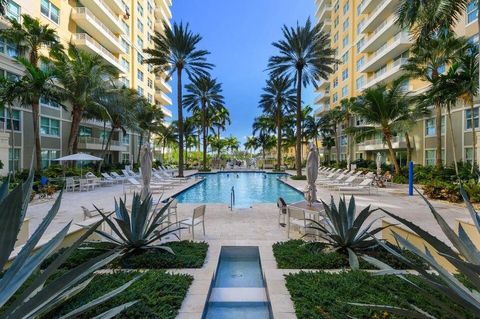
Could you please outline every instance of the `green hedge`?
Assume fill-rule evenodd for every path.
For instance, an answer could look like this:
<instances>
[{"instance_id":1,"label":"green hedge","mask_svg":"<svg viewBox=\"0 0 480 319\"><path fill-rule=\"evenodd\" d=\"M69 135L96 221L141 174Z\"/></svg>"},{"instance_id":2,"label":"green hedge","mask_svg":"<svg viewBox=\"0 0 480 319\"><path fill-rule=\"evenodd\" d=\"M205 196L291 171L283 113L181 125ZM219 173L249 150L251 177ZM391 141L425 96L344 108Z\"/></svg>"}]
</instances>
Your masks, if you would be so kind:
<instances>
[{"instance_id":1,"label":"green hedge","mask_svg":"<svg viewBox=\"0 0 480 319\"><path fill-rule=\"evenodd\" d=\"M167 243L166 246L170 247L176 254L173 255L163 250L155 249L138 252L125 255L114 261L106 267L111 268L138 269L156 269L179 268L201 268L204 263L208 249L208 244L204 242L180 241ZM82 245L71 255L61 267L63 269L71 269L86 261L99 255L110 249L116 247L112 244L107 242L90 242ZM41 266L42 269L46 268L63 250L63 249L47 259Z\"/></svg>"},{"instance_id":2,"label":"green hedge","mask_svg":"<svg viewBox=\"0 0 480 319\"><path fill-rule=\"evenodd\" d=\"M377 276L361 271L354 271L337 274L331 274L323 272L302 272L286 276L286 285L290 293L298 319L325 319L356 318L393 319L406 318L367 308L347 304L352 303L377 304L404 307L408 308L409 303L429 312L437 318L442 319L452 318L447 314L443 313L438 306L430 304L426 295L434 296L438 302L461 311L459 307L439 293L429 288L414 276L407 276L410 280L421 285L426 290L425 294L402 279L394 276ZM473 314L465 313L465 318L475 318Z\"/></svg>"},{"instance_id":3,"label":"green hedge","mask_svg":"<svg viewBox=\"0 0 480 319\"><path fill-rule=\"evenodd\" d=\"M188 275L174 275L168 274L163 271L147 271L141 278L131 285L128 289L116 296L112 299L98 306L93 310L81 316L80 318L91 318L107 310L127 302L137 300L140 301L114 318L150 318L173 319L176 317L190 285L193 281L193 277ZM112 274L106 274L96 275L90 284L76 296L71 299L58 308L49 313L44 319L58 318L72 310L120 286L139 274L135 272L117 272Z\"/></svg>"},{"instance_id":4,"label":"green hedge","mask_svg":"<svg viewBox=\"0 0 480 319\"><path fill-rule=\"evenodd\" d=\"M327 253L322 251L326 246L325 244L316 242L310 243L300 240L290 240L283 242L278 242L273 245L273 251L277 264L278 268L285 269L340 269L349 268L348 255L338 252L329 252ZM366 251L365 254L376 258L384 262L397 269L405 269L409 267L390 254L381 247L374 248L376 249ZM408 252L404 251L403 255L421 265L422 263L419 258ZM360 258L360 267L363 269L376 269L371 265Z\"/></svg>"}]
</instances>

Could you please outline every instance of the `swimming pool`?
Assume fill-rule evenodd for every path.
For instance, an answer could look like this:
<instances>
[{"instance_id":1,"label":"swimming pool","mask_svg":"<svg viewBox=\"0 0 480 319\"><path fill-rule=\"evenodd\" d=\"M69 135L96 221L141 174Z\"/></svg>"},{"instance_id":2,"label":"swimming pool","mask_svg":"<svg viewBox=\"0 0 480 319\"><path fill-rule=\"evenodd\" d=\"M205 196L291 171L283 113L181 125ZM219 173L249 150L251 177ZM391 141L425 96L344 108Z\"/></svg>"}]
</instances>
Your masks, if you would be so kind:
<instances>
[{"instance_id":1,"label":"swimming pool","mask_svg":"<svg viewBox=\"0 0 480 319\"><path fill-rule=\"evenodd\" d=\"M277 178L286 174L278 174L258 172L219 172L221 173L198 174L204 178L204 181L175 196L180 203L219 203L230 204L231 189L234 188L235 194L235 207L247 207L257 203L273 203L277 201L278 197L283 197L286 202L294 202L303 200L303 194L279 181Z\"/></svg>"}]
</instances>

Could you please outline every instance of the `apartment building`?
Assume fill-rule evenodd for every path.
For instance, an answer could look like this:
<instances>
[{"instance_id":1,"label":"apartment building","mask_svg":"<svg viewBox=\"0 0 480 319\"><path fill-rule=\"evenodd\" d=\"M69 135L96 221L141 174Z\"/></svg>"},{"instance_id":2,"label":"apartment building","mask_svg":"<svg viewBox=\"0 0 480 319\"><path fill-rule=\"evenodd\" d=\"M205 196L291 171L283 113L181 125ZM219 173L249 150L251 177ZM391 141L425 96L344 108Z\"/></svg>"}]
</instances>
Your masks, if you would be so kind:
<instances>
[{"instance_id":1,"label":"apartment building","mask_svg":"<svg viewBox=\"0 0 480 319\"><path fill-rule=\"evenodd\" d=\"M119 80L127 86L135 89L151 103L159 105L169 118L172 114L168 107L172 102L168 95L172 92L170 85L165 80L165 74L155 74L150 66L143 64L144 55L143 49L153 46L151 39L155 32L163 32L163 20L170 24L171 14L171 0L9 0L6 16L21 21L21 14L27 14L40 19L44 23L55 29L63 44L72 43L81 49L100 56L109 64L115 67L119 73ZM5 164L0 174L4 174L13 169L23 169L29 167L34 147L31 111L27 106L15 106L13 117L15 136L15 148L12 152L9 146L10 121L6 112L0 110L0 160ZM70 112L51 101L40 99L41 112L40 116L42 155L42 166L46 167L51 164L53 159L67 155L67 143L71 120ZM112 143L107 155L107 162L134 162L138 153L139 135L133 132L115 131L112 137ZM102 150L108 136L108 130L104 130L104 122L85 120L80 127L78 150L97 156L102 156ZM15 78L21 76L23 71L13 58L19 53L14 46L0 39L0 76ZM5 17L0 17L0 28L8 28L10 23Z\"/></svg>"},{"instance_id":2,"label":"apartment building","mask_svg":"<svg viewBox=\"0 0 480 319\"><path fill-rule=\"evenodd\" d=\"M396 17L395 12L401 0L316 0L317 8L316 15L317 21L322 22L324 31L330 34L332 47L341 63L327 81L320 81L316 103L315 115L320 117L331 108L339 107L342 99L358 96L366 89L379 84L388 84L403 75L402 67L408 59L409 50L413 43L408 30L403 30L395 23ZM418 121L410 133L410 141L413 147L412 160L416 163L426 165L435 164L435 121L433 115ZM471 110L460 101L452 110L453 128L457 146L455 152L457 160L472 161L473 155L471 128ZM379 135L357 143L353 142L350 150L351 160L362 158L374 160L379 151L383 159L388 162L387 147ZM471 1L456 27L456 33L474 42L478 41L477 11L476 1ZM442 122L443 142L442 158L448 163L453 161L453 150L449 127L447 131L445 115ZM428 87L427 83L412 78L404 83L406 89L412 94L419 94ZM407 143L404 136L396 136L392 142L400 160L406 160ZM347 152L347 137L340 128L341 160L346 160ZM474 112L474 125L479 128L478 105ZM360 125L359 119L355 119L353 125ZM332 154L332 160L336 160L336 155ZM325 149L322 155L326 156Z\"/></svg>"}]
</instances>

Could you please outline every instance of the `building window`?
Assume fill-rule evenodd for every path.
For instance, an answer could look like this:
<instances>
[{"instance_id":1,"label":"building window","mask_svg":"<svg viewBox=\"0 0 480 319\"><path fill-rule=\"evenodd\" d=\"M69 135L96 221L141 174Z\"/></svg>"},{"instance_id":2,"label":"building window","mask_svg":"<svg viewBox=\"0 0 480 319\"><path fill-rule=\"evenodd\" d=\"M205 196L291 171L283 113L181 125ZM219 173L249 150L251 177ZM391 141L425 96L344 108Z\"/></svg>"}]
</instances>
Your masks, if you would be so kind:
<instances>
[{"instance_id":1,"label":"building window","mask_svg":"<svg viewBox=\"0 0 480 319\"><path fill-rule=\"evenodd\" d=\"M466 109L465 112L465 126L467 130L471 130L472 128L472 113L471 109ZM480 108L476 107L474 109L473 115L474 113L473 120L473 124L474 124L476 129L479 128L479 109Z\"/></svg>"},{"instance_id":2,"label":"building window","mask_svg":"<svg viewBox=\"0 0 480 319\"><path fill-rule=\"evenodd\" d=\"M425 165L435 165L436 150L425 150ZM445 161L445 152L443 149L441 155L442 161Z\"/></svg>"},{"instance_id":3,"label":"building window","mask_svg":"<svg viewBox=\"0 0 480 319\"><path fill-rule=\"evenodd\" d=\"M149 2L147 2L147 10L151 15L153 12L153 7L151 3Z\"/></svg>"},{"instance_id":4,"label":"building window","mask_svg":"<svg viewBox=\"0 0 480 319\"><path fill-rule=\"evenodd\" d=\"M334 6L334 12L337 12L339 8L339 1L337 1Z\"/></svg>"},{"instance_id":5,"label":"building window","mask_svg":"<svg viewBox=\"0 0 480 319\"><path fill-rule=\"evenodd\" d=\"M362 8L365 3L365 0L362 0L358 6L357 7L357 14L358 16L361 15Z\"/></svg>"},{"instance_id":6,"label":"building window","mask_svg":"<svg viewBox=\"0 0 480 319\"><path fill-rule=\"evenodd\" d=\"M143 57L140 52L137 52L137 61L139 64L143 64Z\"/></svg>"},{"instance_id":7,"label":"building window","mask_svg":"<svg viewBox=\"0 0 480 319\"><path fill-rule=\"evenodd\" d=\"M140 30L138 31L143 33L144 29L143 24L140 20L140 19L137 18L137 29Z\"/></svg>"},{"instance_id":8,"label":"building window","mask_svg":"<svg viewBox=\"0 0 480 319\"><path fill-rule=\"evenodd\" d=\"M349 8L349 1L348 1L344 4L343 9L343 13L344 15L348 12Z\"/></svg>"},{"instance_id":9,"label":"building window","mask_svg":"<svg viewBox=\"0 0 480 319\"><path fill-rule=\"evenodd\" d=\"M342 41L342 46L345 47L349 44L349 37L348 35L344 37Z\"/></svg>"},{"instance_id":10,"label":"building window","mask_svg":"<svg viewBox=\"0 0 480 319\"><path fill-rule=\"evenodd\" d=\"M149 88L153 88L153 83L152 79L149 78L147 81L147 85Z\"/></svg>"},{"instance_id":11,"label":"building window","mask_svg":"<svg viewBox=\"0 0 480 319\"><path fill-rule=\"evenodd\" d=\"M137 71L137 78L139 81L143 81L144 79L144 75L142 71L138 70Z\"/></svg>"},{"instance_id":12,"label":"building window","mask_svg":"<svg viewBox=\"0 0 480 319\"><path fill-rule=\"evenodd\" d=\"M339 94L335 93L333 95L333 103L337 102L338 100L338 95Z\"/></svg>"},{"instance_id":13,"label":"building window","mask_svg":"<svg viewBox=\"0 0 480 319\"><path fill-rule=\"evenodd\" d=\"M348 61L349 54L348 51L344 53L342 57L342 63L346 64Z\"/></svg>"},{"instance_id":14,"label":"building window","mask_svg":"<svg viewBox=\"0 0 480 319\"><path fill-rule=\"evenodd\" d=\"M334 21L334 27L335 29L338 25L339 23L339 17L337 16Z\"/></svg>"},{"instance_id":15,"label":"building window","mask_svg":"<svg viewBox=\"0 0 480 319\"><path fill-rule=\"evenodd\" d=\"M137 11L140 16L143 16L143 7L137 0Z\"/></svg>"},{"instance_id":16,"label":"building window","mask_svg":"<svg viewBox=\"0 0 480 319\"><path fill-rule=\"evenodd\" d=\"M124 58L121 59L121 64L124 69L128 71L129 69L129 62Z\"/></svg>"},{"instance_id":17,"label":"building window","mask_svg":"<svg viewBox=\"0 0 480 319\"><path fill-rule=\"evenodd\" d=\"M110 132L102 131L100 133L99 139L105 141L107 141L110 135Z\"/></svg>"},{"instance_id":18,"label":"building window","mask_svg":"<svg viewBox=\"0 0 480 319\"><path fill-rule=\"evenodd\" d=\"M335 43L339 40L338 39L339 36L337 31L334 35L333 39L333 43Z\"/></svg>"},{"instance_id":19,"label":"building window","mask_svg":"<svg viewBox=\"0 0 480 319\"><path fill-rule=\"evenodd\" d=\"M48 99L44 97L41 97L40 99L40 103L41 105L53 108L57 108L57 110L60 106L61 105L57 102L51 99Z\"/></svg>"},{"instance_id":20,"label":"building window","mask_svg":"<svg viewBox=\"0 0 480 319\"><path fill-rule=\"evenodd\" d=\"M130 135L128 133L124 133L122 137L122 144L127 145L131 144L130 143Z\"/></svg>"},{"instance_id":21,"label":"building window","mask_svg":"<svg viewBox=\"0 0 480 319\"><path fill-rule=\"evenodd\" d=\"M122 26L125 34L128 35L129 35L130 31L129 25L124 21L122 21Z\"/></svg>"},{"instance_id":22,"label":"building window","mask_svg":"<svg viewBox=\"0 0 480 319\"><path fill-rule=\"evenodd\" d=\"M58 150L42 150L41 153L41 164L42 168L46 168L48 167L52 164L52 160L56 159L60 157L60 151Z\"/></svg>"},{"instance_id":23,"label":"building window","mask_svg":"<svg viewBox=\"0 0 480 319\"><path fill-rule=\"evenodd\" d=\"M151 104L153 104L153 98L152 94L148 93L147 97L147 101Z\"/></svg>"},{"instance_id":24,"label":"building window","mask_svg":"<svg viewBox=\"0 0 480 319\"><path fill-rule=\"evenodd\" d=\"M338 77L336 77L333 81L333 86L334 88L338 87L338 82L339 84Z\"/></svg>"},{"instance_id":25,"label":"building window","mask_svg":"<svg viewBox=\"0 0 480 319\"><path fill-rule=\"evenodd\" d=\"M42 135L51 136L60 136L60 124L59 120L49 118L45 117L41 117L41 128L40 130Z\"/></svg>"},{"instance_id":26,"label":"building window","mask_svg":"<svg viewBox=\"0 0 480 319\"><path fill-rule=\"evenodd\" d=\"M130 47L128 43L125 39L122 38L121 40L121 44L123 48L126 53L126 54L130 54Z\"/></svg>"},{"instance_id":27,"label":"building window","mask_svg":"<svg viewBox=\"0 0 480 319\"><path fill-rule=\"evenodd\" d=\"M17 57L19 54L18 50L16 45L10 42L5 41L4 39L0 37L0 53L5 54L10 57L13 58Z\"/></svg>"},{"instance_id":28,"label":"building window","mask_svg":"<svg viewBox=\"0 0 480 319\"><path fill-rule=\"evenodd\" d=\"M425 120L425 135L428 136L435 136L435 127L436 129L435 122L435 118L433 118ZM441 134L443 135L445 132L445 117L442 117L441 126Z\"/></svg>"},{"instance_id":29,"label":"building window","mask_svg":"<svg viewBox=\"0 0 480 319\"><path fill-rule=\"evenodd\" d=\"M356 65L357 72L364 64L365 62L365 57L360 58L357 62Z\"/></svg>"},{"instance_id":30,"label":"building window","mask_svg":"<svg viewBox=\"0 0 480 319\"><path fill-rule=\"evenodd\" d=\"M464 160L465 162L472 163L473 161L473 148L471 147L467 147L466 149L465 147Z\"/></svg>"},{"instance_id":31,"label":"building window","mask_svg":"<svg viewBox=\"0 0 480 319\"><path fill-rule=\"evenodd\" d=\"M361 39L357 42L356 47L357 53L360 53L364 45L364 38Z\"/></svg>"},{"instance_id":32,"label":"building window","mask_svg":"<svg viewBox=\"0 0 480 319\"><path fill-rule=\"evenodd\" d=\"M347 78L348 80L349 74L348 69L346 69L342 71L342 79L344 82Z\"/></svg>"},{"instance_id":33,"label":"building window","mask_svg":"<svg viewBox=\"0 0 480 319\"><path fill-rule=\"evenodd\" d=\"M365 24L365 19L362 19L357 25L357 34L361 34L363 27Z\"/></svg>"},{"instance_id":34,"label":"building window","mask_svg":"<svg viewBox=\"0 0 480 319\"><path fill-rule=\"evenodd\" d=\"M80 126L78 134L79 137L92 137L93 135L92 128L83 126Z\"/></svg>"},{"instance_id":35,"label":"building window","mask_svg":"<svg viewBox=\"0 0 480 319\"><path fill-rule=\"evenodd\" d=\"M478 9L477 4L478 6L477 0L472 0L468 3L467 8L467 23L470 23L474 21L478 18Z\"/></svg>"},{"instance_id":36,"label":"building window","mask_svg":"<svg viewBox=\"0 0 480 319\"><path fill-rule=\"evenodd\" d=\"M8 110L4 109L0 111L0 129L12 130L11 129L11 121ZM16 110L13 110L12 114L13 120L13 127L14 131L20 131L20 111Z\"/></svg>"},{"instance_id":37,"label":"building window","mask_svg":"<svg viewBox=\"0 0 480 319\"><path fill-rule=\"evenodd\" d=\"M9 162L8 166L9 172L15 171L19 171L20 169L20 154L21 150L16 148L14 149L9 148Z\"/></svg>"},{"instance_id":38,"label":"building window","mask_svg":"<svg viewBox=\"0 0 480 319\"><path fill-rule=\"evenodd\" d=\"M20 6L14 2L15 1L9 0L7 5L6 8L6 15L8 18L16 20L18 22L20 22L21 13Z\"/></svg>"},{"instance_id":39,"label":"building window","mask_svg":"<svg viewBox=\"0 0 480 319\"><path fill-rule=\"evenodd\" d=\"M346 31L348 29L349 25L349 18L347 18L343 23L343 31Z\"/></svg>"},{"instance_id":40,"label":"building window","mask_svg":"<svg viewBox=\"0 0 480 319\"><path fill-rule=\"evenodd\" d=\"M361 90L364 87L365 83L365 79L364 75L360 76L356 81L356 88L357 90Z\"/></svg>"},{"instance_id":41,"label":"building window","mask_svg":"<svg viewBox=\"0 0 480 319\"><path fill-rule=\"evenodd\" d=\"M143 49L143 41L141 37L139 36L137 36L137 46L141 49Z\"/></svg>"},{"instance_id":42,"label":"building window","mask_svg":"<svg viewBox=\"0 0 480 319\"><path fill-rule=\"evenodd\" d=\"M59 9L48 0L41 0L41 11L42 15L43 15L51 20L57 24L59 24Z\"/></svg>"},{"instance_id":43,"label":"building window","mask_svg":"<svg viewBox=\"0 0 480 319\"><path fill-rule=\"evenodd\" d=\"M143 96L144 91L142 87L138 86L137 88L137 92L139 96Z\"/></svg>"},{"instance_id":44,"label":"building window","mask_svg":"<svg viewBox=\"0 0 480 319\"><path fill-rule=\"evenodd\" d=\"M153 24L151 19L149 17L147 20L147 26L149 29L153 29Z\"/></svg>"},{"instance_id":45,"label":"building window","mask_svg":"<svg viewBox=\"0 0 480 319\"><path fill-rule=\"evenodd\" d=\"M348 94L348 87L346 86L345 85L342 89L342 98L346 97Z\"/></svg>"},{"instance_id":46,"label":"building window","mask_svg":"<svg viewBox=\"0 0 480 319\"><path fill-rule=\"evenodd\" d=\"M129 164L130 162L130 154L128 153L122 153L122 164Z\"/></svg>"}]
</instances>

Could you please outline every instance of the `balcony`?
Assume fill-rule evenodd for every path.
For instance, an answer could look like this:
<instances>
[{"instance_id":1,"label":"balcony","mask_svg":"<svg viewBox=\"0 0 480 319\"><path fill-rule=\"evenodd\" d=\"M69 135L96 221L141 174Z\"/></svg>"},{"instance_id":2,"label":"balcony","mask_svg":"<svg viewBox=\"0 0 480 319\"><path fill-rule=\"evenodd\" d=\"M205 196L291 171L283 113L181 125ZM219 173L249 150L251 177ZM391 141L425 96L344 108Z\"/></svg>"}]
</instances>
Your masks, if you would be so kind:
<instances>
[{"instance_id":1,"label":"balcony","mask_svg":"<svg viewBox=\"0 0 480 319\"><path fill-rule=\"evenodd\" d=\"M155 84L156 88L160 89L162 92L167 93L172 93L172 89L170 85L162 78L156 77L155 82Z\"/></svg>"},{"instance_id":2,"label":"balcony","mask_svg":"<svg viewBox=\"0 0 480 319\"><path fill-rule=\"evenodd\" d=\"M167 108L166 107L162 105L161 108L166 117L172 118L171 117L173 116L172 111Z\"/></svg>"},{"instance_id":3,"label":"balcony","mask_svg":"<svg viewBox=\"0 0 480 319\"><path fill-rule=\"evenodd\" d=\"M369 15L363 28L362 33L368 33L373 32L379 25L395 12L395 10L400 0L385 0L378 4L375 8Z\"/></svg>"},{"instance_id":4,"label":"balcony","mask_svg":"<svg viewBox=\"0 0 480 319\"><path fill-rule=\"evenodd\" d=\"M103 150L107 141L106 139L91 137L87 137L83 136L85 137L79 137L78 140L78 147L79 149L88 150ZM113 138L110 142L110 145L109 150L112 151L119 151L124 152L128 150L128 146L121 143L121 141L113 140Z\"/></svg>"},{"instance_id":5,"label":"balcony","mask_svg":"<svg viewBox=\"0 0 480 319\"><path fill-rule=\"evenodd\" d=\"M319 94L315 100L315 104L320 104L325 102L329 102L330 98L330 92L329 90L325 90L325 91Z\"/></svg>"},{"instance_id":6,"label":"balcony","mask_svg":"<svg viewBox=\"0 0 480 319\"><path fill-rule=\"evenodd\" d=\"M112 32L120 34L124 32L122 27L121 20L118 14L113 11L106 2L108 0L82 0L82 4L93 12L95 12L95 14Z\"/></svg>"},{"instance_id":7,"label":"balcony","mask_svg":"<svg viewBox=\"0 0 480 319\"><path fill-rule=\"evenodd\" d=\"M316 18L317 16L318 21L323 21L331 18L332 11L332 7L330 1L325 1L318 9L316 13Z\"/></svg>"},{"instance_id":8,"label":"balcony","mask_svg":"<svg viewBox=\"0 0 480 319\"><path fill-rule=\"evenodd\" d=\"M155 100L159 102L162 105L172 105L172 101L170 97L168 97L165 93L160 90L156 90L155 95Z\"/></svg>"},{"instance_id":9,"label":"balcony","mask_svg":"<svg viewBox=\"0 0 480 319\"><path fill-rule=\"evenodd\" d=\"M371 55L368 60L359 71L363 73L368 72L372 72L386 64L390 60L391 60L406 51L413 44L407 32L399 32L392 40L391 42L385 44Z\"/></svg>"},{"instance_id":10,"label":"balcony","mask_svg":"<svg viewBox=\"0 0 480 319\"><path fill-rule=\"evenodd\" d=\"M330 108L329 104L320 104L319 107L314 110L314 116L319 117L323 116L325 112L329 111L330 109Z\"/></svg>"},{"instance_id":11,"label":"balcony","mask_svg":"<svg viewBox=\"0 0 480 319\"><path fill-rule=\"evenodd\" d=\"M329 87L330 83L330 81L329 80L321 79L320 80L318 83L318 89L325 89Z\"/></svg>"},{"instance_id":12,"label":"balcony","mask_svg":"<svg viewBox=\"0 0 480 319\"><path fill-rule=\"evenodd\" d=\"M123 15L124 13L125 15L125 9L121 2L121 0L105 0L105 2L115 13Z\"/></svg>"},{"instance_id":13,"label":"balcony","mask_svg":"<svg viewBox=\"0 0 480 319\"><path fill-rule=\"evenodd\" d=\"M409 60L405 58L395 60L392 67L381 74L374 76L371 80L367 82L363 89L366 89L376 85L381 84L389 83L397 79L402 76L404 72L401 67Z\"/></svg>"},{"instance_id":14,"label":"balcony","mask_svg":"<svg viewBox=\"0 0 480 319\"><path fill-rule=\"evenodd\" d=\"M372 12L382 1L383 0L365 0L362 6L361 5L360 13L363 14L368 14Z\"/></svg>"},{"instance_id":15,"label":"balcony","mask_svg":"<svg viewBox=\"0 0 480 319\"><path fill-rule=\"evenodd\" d=\"M100 44L87 34L85 33L77 33L73 35L73 44L80 48L85 50L91 53L94 53L100 55L106 61L110 64L117 68L122 74L127 72L120 63L118 59L113 54Z\"/></svg>"},{"instance_id":16,"label":"balcony","mask_svg":"<svg viewBox=\"0 0 480 319\"><path fill-rule=\"evenodd\" d=\"M381 139L374 139L370 140L366 140L360 143L357 143L358 149L360 151L369 151L384 150L388 149L387 143L385 142ZM392 138L392 145L393 149L406 149L407 145L404 137L398 137L398 136ZM415 145L415 143L411 141L411 145Z\"/></svg>"},{"instance_id":17,"label":"balcony","mask_svg":"<svg viewBox=\"0 0 480 319\"><path fill-rule=\"evenodd\" d=\"M72 18L78 26L79 26L89 34L95 38L105 46L105 48L114 53L120 53L124 54L126 53L120 43L119 37L112 32L101 20L97 18L93 12L87 8L83 7L77 7L73 9Z\"/></svg>"},{"instance_id":18,"label":"balcony","mask_svg":"<svg viewBox=\"0 0 480 319\"><path fill-rule=\"evenodd\" d=\"M397 23L396 25L395 17L391 17L390 19L386 20L379 25L372 33L370 33L361 51L363 53L367 53L374 52L377 50L385 43L397 33L401 30Z\"/></svg>"},{"instance_id":19,"label":"balcony","mask_svg":"<svg viewBox=\"0 0 480 319\"><path fill-rule=\"evenodd\" d=\"M160 22L165 21L171 28L171 24L170 19L167 14L165 9L163 8L156 8L155 10L155 14L156 22Z\"/></svg>"},{"instance_id":20,"label":"balcony","mask_svg":"<svg viewBox=\"0 0 480 319\"><path fill-rule=\"evenodd\" d=\"M331 30L332 24L332 20L330 19L325 19L322 26L321 31L323 31L327 33L329 33Z\"/></svg>"}]
</instances>

